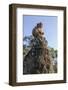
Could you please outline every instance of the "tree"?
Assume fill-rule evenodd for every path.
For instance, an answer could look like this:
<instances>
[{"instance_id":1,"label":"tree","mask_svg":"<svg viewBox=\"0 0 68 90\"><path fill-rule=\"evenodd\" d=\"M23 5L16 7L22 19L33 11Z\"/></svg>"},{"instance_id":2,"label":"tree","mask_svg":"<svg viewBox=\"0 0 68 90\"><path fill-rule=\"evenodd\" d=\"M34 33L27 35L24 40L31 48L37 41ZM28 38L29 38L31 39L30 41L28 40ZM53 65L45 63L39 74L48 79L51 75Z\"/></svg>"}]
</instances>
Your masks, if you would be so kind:
<instances>
[{"instance_id":1,"label":"tree","mask_svg":"<svg viewBox=\"0 0 68 90\"><path fill-rule=\"evenodd\" d=\"M25 36L23 39L23 43L24 41L23 46L23 47L25 54L29 51L35 41L34 37L31 35L29 36ZM53 59L54 58L57 58L57 50L54 50L54 48L48 47L51 55ZM44 40L46 43L46 38L44 36Z\"/></svg>"},{"instance_id":2,"label":"tree","mask_svg":"<svg viewBox=\"0 0 68 90\"><path fill-rule=\"evenodd\" d=\"M57 59L57 50L53 51L55 52L55 56Z\"/></svg>"},{"instance_id":3,"label":"tree","mask_svg":"<svg viewBox=\"0 0 68 90\"><path fill-rule=\"evenodd\" d=\"M23 38L24 44L26 44L27 47L30 47L33 39L33 36L31 34L30 36L26 36Z\"/></svg>"},{"instance_id":4,"label":"tree","mask_svg":"<svg viewBox=\"0 0 68 90\"><path fill-rule=\"evenodd\" d=\"M33 40L33 36L31 35L29 36L25 36L23 39L23 55L25 56L31 48L32 40Z\"/></svg>"}]
</instances>

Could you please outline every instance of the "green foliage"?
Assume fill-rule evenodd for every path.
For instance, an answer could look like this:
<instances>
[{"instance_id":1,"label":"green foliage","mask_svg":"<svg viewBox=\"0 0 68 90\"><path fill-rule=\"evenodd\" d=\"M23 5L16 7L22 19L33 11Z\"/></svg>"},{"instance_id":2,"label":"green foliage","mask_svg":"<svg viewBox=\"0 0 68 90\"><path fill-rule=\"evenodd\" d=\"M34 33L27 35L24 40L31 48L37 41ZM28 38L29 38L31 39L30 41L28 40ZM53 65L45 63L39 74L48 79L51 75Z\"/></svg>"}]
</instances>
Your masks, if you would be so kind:
<instances>
[{"instance_id":1,"label":"green foliage","mask_svg":"<svg viewBox=\"0 0 68 90\"><path fill-rule=\"evenodd\" d=\"M23 43L24 41L23 46L23 54L25 58L25 54L26 56L27 54L31 48L31 42L33 38L31 34L30 36L25 36L23 39Z\"/></svg>"},{"instance_id":2,"label":"green foliage","mask_svg":"<svg viewBox=\"0 0 68 90\"><path fill-rule=\"evenodd\" d=\"M34 39L35 38L31 35L29 36L25 36L23 39L24 42L23 47L23 51L24 57L26 55L31 48L33 42L35 42ZM53 59L54 58L57 58L57 50L53 49L55 48L48 47L51 55ZM44 39L45 41L45 38Z\"/></svg>"},{"instance_id":3,"label":"green foliage","mask_svg":"<svg viewBox=\"0 0 68 90\"><path fill-rule=\"evenodd\" d=\"M25 57L31 48L33 43L37 41L33 41L35 40L33 36L31 35L29 36L25 36L23 39L23 43L24 41L23 46L23 56ZM54 48L48 47L51 57L53 58L54 64L53 66L55 74L57 71L57 64L56 62L55 64L55 60L54 62L55 58L57 63L57 59L58 54L57 53L57 49L55 50ZM45 37L44 40L46 40Z\"/></svg>"},{"instance_id":4,"label":"green foliage","mask_svg":"<svg viewBox=\"0 0 68 90\"><path fill-rule=\"evenodd\" d=\"M57 50L56 50L53 48L49 47L50 55L51 53L52 58L57 58Z\"/></svg>"}]
</instances>

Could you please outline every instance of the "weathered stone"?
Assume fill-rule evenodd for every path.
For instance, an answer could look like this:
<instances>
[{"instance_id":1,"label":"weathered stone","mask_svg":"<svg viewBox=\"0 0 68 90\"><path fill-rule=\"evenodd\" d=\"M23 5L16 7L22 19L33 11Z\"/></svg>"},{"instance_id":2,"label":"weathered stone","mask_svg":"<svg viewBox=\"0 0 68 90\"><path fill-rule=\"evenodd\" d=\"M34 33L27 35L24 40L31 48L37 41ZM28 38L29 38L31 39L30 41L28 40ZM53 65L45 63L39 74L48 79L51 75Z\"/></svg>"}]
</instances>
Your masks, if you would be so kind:
<instances>
[{"instance_id":1,"label":"weathered stone","mask_svg":"<svg viewBox=\"0 0 68 90\"><path fill-rule=\"evenodd\" d=\"M43 35L44 33L42 29L43 25L42 23L38 23L33 30L32 33L34 37L34 43L31 45L33 45L31 49L24 58L23 63L23 74L33 74L48 73L53 73L54 72L53 68L52 59L49 53L50 53L48 49L48 43L46 39L44 39Z\"/></svg>"}]
</instances>

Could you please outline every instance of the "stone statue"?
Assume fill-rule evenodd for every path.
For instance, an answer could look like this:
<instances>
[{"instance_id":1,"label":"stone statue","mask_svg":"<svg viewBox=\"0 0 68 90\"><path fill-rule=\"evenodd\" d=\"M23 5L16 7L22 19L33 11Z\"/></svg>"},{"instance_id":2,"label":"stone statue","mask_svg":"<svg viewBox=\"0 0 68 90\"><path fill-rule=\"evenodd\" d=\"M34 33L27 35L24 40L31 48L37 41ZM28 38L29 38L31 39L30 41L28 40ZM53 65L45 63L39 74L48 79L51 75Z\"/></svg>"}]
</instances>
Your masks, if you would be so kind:
<instances>
[{"instance_id":1,"label":"stone statue","mask_svg":"<svg viewBox=\"0 0 68 90\"><path fill-rule=\"evenodd\" d=\"M43 25L41 22L39 23L33 28L32 33L32 34L34 38L33 41L35 42L32 42L32 46L30 50L25 57L23 61L23 74L38 74L49 73L53 73L54 72L53 68L52 59L50 55L50 53L48 49L48 43L46 39L45 37L44 39Z\"/></svg>"}]
</instances>

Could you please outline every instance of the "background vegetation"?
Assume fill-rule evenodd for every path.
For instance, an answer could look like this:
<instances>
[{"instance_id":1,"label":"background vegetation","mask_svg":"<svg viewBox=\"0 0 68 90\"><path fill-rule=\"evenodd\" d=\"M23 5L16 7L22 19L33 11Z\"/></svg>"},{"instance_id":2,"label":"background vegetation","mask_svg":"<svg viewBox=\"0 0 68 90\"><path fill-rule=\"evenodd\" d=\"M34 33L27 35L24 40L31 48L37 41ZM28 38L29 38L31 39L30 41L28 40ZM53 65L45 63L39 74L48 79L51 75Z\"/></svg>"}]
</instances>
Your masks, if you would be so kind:
<instances>
[{"instance_id":1,"label":"background vegetation","mask_svg":"<svg viewBox=\"0 0 68 90\"><path fill-rule=\"evenodd\" d=\"M31 35L29 36L25 36L23 39L23 56L25 57L31 48L33 40L33 36ZM54 71L57 72L57 58L58 54L57 53L57 49L55 49L52 47L48 46L49 51L53 61Z\"/></svg>"}]
</instances>

